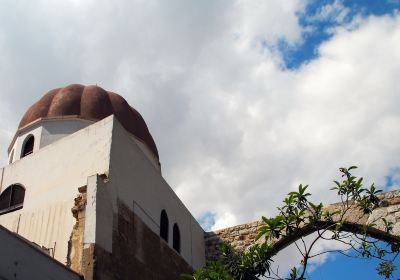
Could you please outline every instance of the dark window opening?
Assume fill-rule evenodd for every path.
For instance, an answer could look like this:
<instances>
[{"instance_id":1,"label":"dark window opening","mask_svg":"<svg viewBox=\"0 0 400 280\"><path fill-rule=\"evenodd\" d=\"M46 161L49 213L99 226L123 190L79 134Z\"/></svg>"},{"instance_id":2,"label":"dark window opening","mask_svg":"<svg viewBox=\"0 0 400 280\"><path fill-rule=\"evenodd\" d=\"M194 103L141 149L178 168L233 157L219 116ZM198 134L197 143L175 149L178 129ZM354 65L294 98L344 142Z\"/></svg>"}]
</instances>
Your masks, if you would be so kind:
<instances>
[{"instance_id":1,"label":"dark window opening","mask_svg":"<svg viewBox=\"0 0 400 280\"><path fill-rule=\"evenodd\" d=\"M15 184L10 186L1 193L0 198L0 215L4 214L21 209L23 206L24 198L25 194L25 190L22 186Z\"/></svg>"},{"instance_id":2,"label":"dark window opening","mask_svg":"<svg viewBox=\"0 0 400 280\"><path fill-rule=\"evenodd\" d=\"M169 223L167 214L165 210L162 210L160 220L160 237L166 241L167 243L168 241L168 239Z\"/></svg>"},{"instance_id":3,"label":"dark window opening","mask_svg":"<svg viewBox=\"0 0 400 280\"><path fill-rule=\"evenodd\" d=\"M181 246L180 233L178 225L175 223L173 227L173 247L179 254L180 252Z\"/></svg>"},{"instance_id":4,"label":"dark window opening","mask_svg":"<svg viewBox=\"0 0 400 280\"><path fill-rule=\"evenodd\" d=\"M22 158L32 153L33 152L34 144L34 137L35 136L32 135L28 136L24 143L23 148L21 154L21 158Z\"/></svg>"}]
</instances>

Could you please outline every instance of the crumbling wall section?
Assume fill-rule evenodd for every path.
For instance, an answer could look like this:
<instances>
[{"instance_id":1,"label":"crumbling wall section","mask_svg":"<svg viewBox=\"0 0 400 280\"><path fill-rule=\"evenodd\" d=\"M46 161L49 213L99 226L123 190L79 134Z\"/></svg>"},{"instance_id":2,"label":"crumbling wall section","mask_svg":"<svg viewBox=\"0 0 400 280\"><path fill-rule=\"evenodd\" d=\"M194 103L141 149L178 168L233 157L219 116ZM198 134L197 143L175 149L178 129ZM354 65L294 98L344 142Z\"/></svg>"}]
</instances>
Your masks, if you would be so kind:
<instances>
[{"instance_id":1,"label":"crumbling wall section","mask_svg":"<svg viewBox=\"0 0 400 280\"><path fill-rule=\"evenodd\" d=\"M84 232L85 222L85 212L87 200L87 186L79 187L79 192L78 196L74 200L74 206L71 210L76 222L73 228L68 244L67 266L78 273L82 273L82 261Z\"/></svg>"}]
</instances>

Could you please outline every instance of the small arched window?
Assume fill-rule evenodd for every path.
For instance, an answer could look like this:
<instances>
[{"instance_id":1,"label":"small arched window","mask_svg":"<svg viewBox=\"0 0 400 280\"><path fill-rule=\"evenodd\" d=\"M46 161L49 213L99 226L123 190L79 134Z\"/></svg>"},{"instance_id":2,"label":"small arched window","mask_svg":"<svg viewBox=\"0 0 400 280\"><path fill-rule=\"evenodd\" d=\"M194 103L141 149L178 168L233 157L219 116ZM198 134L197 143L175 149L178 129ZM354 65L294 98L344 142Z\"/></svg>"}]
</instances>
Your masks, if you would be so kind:
<instances>
[{"instance_id":1,"label":"small arched window","mask_svg":"<svg viewBox=\"0 0 400 280\"><path fill-rule=\"evenodd\" d=\"M167 243L168 241L169 223L167 214L165 210L163 210L161 211L160 222L160 237L166 241Z\"/></svg>"},{"instance_id":2,"label":"small arched window","mask_svg":"<svg viewBox=\"0 0 400 280\"><path fill-rule=\"evenodd\" d=\"M21 209L23 206L24 199L25 193L25 189L21 186L17 184L13 184L7 188L1 193L0 198L0 215L4 214Z\"/></svg>"},{"instance_id":3,"label":"small arched window","mask_svg":"<svg viewBox=\"0 0 400 280\"><path fill-rule=\"evenodd\" d=\"M175 223L173 227L173 247L179 254L180 252L181 246L180 233L178 225Z\"/></svg>"},{"instance_id":4,"label":"small arched window","mask_svg":"<svg viewBox=\"0 0 400 280\"><path fill-rule=\"evenodd\" d=\"M21 153L21 158L22 158L32 153L33 152L34 144L34 136L32 135L30 135L25 139Z\"/></svg>"}]
</instances>

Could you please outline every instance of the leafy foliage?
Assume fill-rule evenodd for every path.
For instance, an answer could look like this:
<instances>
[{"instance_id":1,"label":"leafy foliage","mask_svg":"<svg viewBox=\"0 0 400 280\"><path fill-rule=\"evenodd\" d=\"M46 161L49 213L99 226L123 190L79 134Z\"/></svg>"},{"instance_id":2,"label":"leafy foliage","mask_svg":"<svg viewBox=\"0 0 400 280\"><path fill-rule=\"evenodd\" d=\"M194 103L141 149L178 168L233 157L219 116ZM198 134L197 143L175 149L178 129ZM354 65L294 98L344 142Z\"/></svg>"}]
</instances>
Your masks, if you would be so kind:
<instances>
[{"instance_id":1,"label":"leafy foliage","mask_svg":"<svg viewBox=\"0 0 400 280\"><path fill-rule=\"evenodd\" d=\"M367 215L380 205L379 193L383 191L376 189L373 183L368 189L363 187L363 178L358 178L351 173L358 167L352 166L348 168L339 168L343 181L334 181L335 186L330 189L337 192L341 203L334 208L324 208L323 203L314 203L310 201L311 194L307 191L309 186L300 184L297 191L290 192L283 200L283 206L278 208L279 214L273 218L262 217L262 223L254 244L244 251L235 251L230 245L224 244L220 247L221 257L217 260L208 262L204 268L199 270L192 275L184 275L187 279L198 280L256 280L262 277L278 280L304 280L309 260L319 255L333 251L327 251L314 255L310 254L312 249L319 240L328 240L337 241L347 245L348 249L336 251L346 255L350 249L360 258L375 258L382 261L377 269L377 273L387 279L391 278L396 268L393 262L400 251L400 238L394 236L392 240L385 239L389 246L382 246L382 242L370 237L376 223L360 226L356 226L348 220L350 211L359 208ZM278 272L271 269L273 258L280 250L294 243L302 256L298 266L292 268L285 277L281 277ZM316 231L316 236L308 246L303 239L303 234ZM390 233L393 228L393 222L381 217L386 233ZM303 248L296 243L302 240ZM392 259L384 258L393 255ZM328 233L332 233L330 237L326 237Z\"/></svg>"},{"instance_id":2,"label":"leafy foliage","mask_svg":"<svg viewBox=\"0 0 400 280\"><path fill-rule=\"evenodd\" d=\"M208 261L205 267L205 268L202 269L198 271L193 275L185 274L181 275L182 277L183 278L197 280L234 280L234 279L228 272L225 268L225 265L221 262L223 261L217 260L219 261Z\"/></svg>"},{"instance_id":3,"label":"leafy foliage","mask_svg":"<svg viewBox=\"0 0 400 280\"><path fill-rule=\"evenodd\" d=\"M383 261L385 262L380 263L377 269L378 274L384 277L386 278L384 279L389 279L392 277L394 270L395 272L396 267L393 262L387 261Z\"/></svg>"}]
</instances>

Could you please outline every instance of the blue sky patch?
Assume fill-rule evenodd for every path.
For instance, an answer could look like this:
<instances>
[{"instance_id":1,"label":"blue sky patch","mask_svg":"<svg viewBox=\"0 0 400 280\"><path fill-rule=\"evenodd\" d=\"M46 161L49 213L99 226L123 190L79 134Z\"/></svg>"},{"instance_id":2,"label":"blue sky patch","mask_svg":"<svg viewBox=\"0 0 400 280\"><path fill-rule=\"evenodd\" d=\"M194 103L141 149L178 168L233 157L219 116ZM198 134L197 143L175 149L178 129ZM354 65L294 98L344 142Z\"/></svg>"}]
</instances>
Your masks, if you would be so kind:
<instances>
[{"instance_id":1,"label":"blue sky patch","mask_svg":"<svg viewBox=\"0 0 400 280\"><path fill-rule=\"evenodd\" d=\"M200 216L197 220L202 227L205 231L210 231L213 226L214 226L215 222L215 213L210 212L208 211Z\"/></svg>"},{"instance_id":2,"label":"blue sky patch","mask_svg":"<svg viewBox=\"0 0 400 280\"><path fill-rule=\"evenodd\" d=\"M321 0L323 1L311 0L303 12L298 14L299 25L303 28L302 41L294 45L289 44L284 38L278 42L278 50L281 54L284 63L283 68L293 70L297 69L302 65L318 57L318 49L321 44L331 38L334 34L333 28L348 24L357 16L365 17L373 15L377 16L386 15L393 15L399 12L400 6L400 0Z\"/></svg>"},{"instance_id":3,"label":"blue sky patch","mask_svg":"<svg viewBox=\"0 0 400 280\"><path fill-rule=\"evenodd\" d=\"M311 280L316 279L330 280L345 279L381 280L384 279L383 277L378 275L376 269L380 262L379 260L375 259L362 259L351 257L344 256L343 254L337 253L332 253L329 257L325 264L321 266L317 266L315 270L307 273L306 277ZM400 264L400 260L398 258L394 261L397 268L393 279L398 279L399 275Z\"/></svg>"},{"instance_id":4,"label":"blue sky patch","mask_svg":"<svg viewBox=\"0 0 400 280\"><path fill-rule=\"evenodd\" d=\"M385 190L389 190L393 188L394 187L399 187L400 185L400 167L395 167L397 168L392 168L387 176L385 176L385 183L384 188Z\"/></svg>"}]
</instances>

